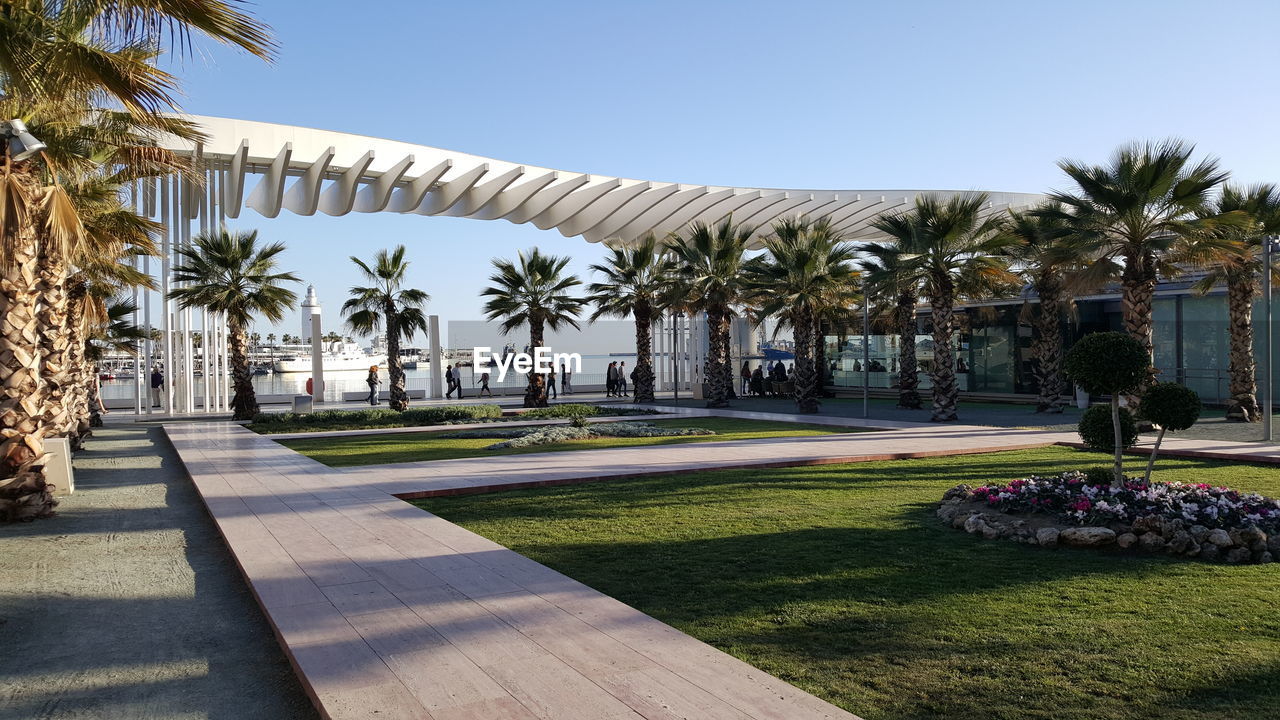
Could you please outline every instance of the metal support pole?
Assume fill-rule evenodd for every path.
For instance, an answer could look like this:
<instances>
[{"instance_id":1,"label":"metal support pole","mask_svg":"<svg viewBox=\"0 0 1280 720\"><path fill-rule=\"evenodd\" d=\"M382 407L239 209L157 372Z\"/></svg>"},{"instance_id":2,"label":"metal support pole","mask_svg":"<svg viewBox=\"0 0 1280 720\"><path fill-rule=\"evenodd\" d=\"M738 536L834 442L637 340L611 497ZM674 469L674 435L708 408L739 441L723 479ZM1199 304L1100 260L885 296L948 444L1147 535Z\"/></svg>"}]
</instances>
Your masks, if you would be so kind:
<instances>
[{"instance_id":1,"label":"metal support pole","mask_svg":"<svg viewBox=\"0 0 1280 720\"><path fill-rule=\"evenodd\" d=\"M869 418L869 304L864 297L863 316L863 374L864 378L863 387L863 418Z\"/></svg>"},{"instance_id":2,"label":"metal support pole","mask_svg":"<svg viewBox=\"0 0 1280 720\"><path fill-rule=\"evenodd\" d=\"M679 366L678 353L675 349L679 346L677 341L680 322L681 313L677 312L672 315L672 368L673 390L673 401L677 406L679 401Z\"/></svg>"},{"instance_id":3,"label":"metal support pole","mask_svg":"<svg viewBox=\"0 0 1280 720\"><path fill-rule=\"evenodd\" d=\"M1273 442L1273 341L1272 318L1272 256L1276 245L1280 243L1280 236L1267 236L1263 242L1263 267L1262 272L1264 312L1264 347L1263 398L1263 441Z\"/></svg>"}]
</instances>

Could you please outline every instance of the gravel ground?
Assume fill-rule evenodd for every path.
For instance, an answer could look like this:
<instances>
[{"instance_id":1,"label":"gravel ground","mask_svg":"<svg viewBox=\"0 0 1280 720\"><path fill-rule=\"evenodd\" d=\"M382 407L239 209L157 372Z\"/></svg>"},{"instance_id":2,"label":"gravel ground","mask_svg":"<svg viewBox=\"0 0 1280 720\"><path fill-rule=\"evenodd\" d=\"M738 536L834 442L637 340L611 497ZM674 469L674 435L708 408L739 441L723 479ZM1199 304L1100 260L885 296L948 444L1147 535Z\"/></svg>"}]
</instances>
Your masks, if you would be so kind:
<instances>
[{"instance_id":1,"label":"gravel ground","mask_svg":"<svg viewBox=\"0 0 1280 720\"><path fill-rule=\"evenodd\" d=\"M1082 411L1072 406L1059 415L1035 414L1033 406L1023 404L983 402L960 402L958 408L960 423L1006 427L1041 427L1048 429L1074 431ZM1176 436L1233 441L1262 442L1262 428L1260 423L1226 422L1222 408L1206 408L1198 424ZM870 415L872 419L929 422L930 413L928 409L919 410L904 410L896 408L892 399L872 398L870 402ZM731 402L731 409L765 412L795 413L794 401L783 398L752 398L737 398ZM823 400L821 414L842 417L863 417L863 403L861 399L840 398ZM705 407L705 401L682 398L679 405L683 407ZM671 400L660 400L659 405L672 405ZM1280 417L1278 417L1276 435L1280 437Z\"/></svg>"},{"instance_id":2,"label":"gravel ground","mask_svg":"<svg viewBox=\"0 0 1280 720\"><path fill-rule=\"evenodd\" d=\"M228 720L316 717L314 712L193 487L158 426L114 426L100 430L76 459L77 491L62 500L57 517L0 529L0 718L224 718Z\"/></svg>"}]
</instances>

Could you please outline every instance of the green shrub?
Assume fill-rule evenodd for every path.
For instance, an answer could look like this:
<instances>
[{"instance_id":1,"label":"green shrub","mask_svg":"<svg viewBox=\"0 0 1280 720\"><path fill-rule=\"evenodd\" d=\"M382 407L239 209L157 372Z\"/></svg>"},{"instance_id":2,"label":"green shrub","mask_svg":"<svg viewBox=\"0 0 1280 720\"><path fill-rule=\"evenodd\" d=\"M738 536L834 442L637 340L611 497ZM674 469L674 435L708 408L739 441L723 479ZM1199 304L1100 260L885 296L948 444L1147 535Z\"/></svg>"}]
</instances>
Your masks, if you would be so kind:
<instances>
[{"instance_id":1,"label":"green shrub","mask_svg":"<svg viewBox=\"0 0 1280 720\"><path fill-rule=\"evenodd\" d=\"M1086 483L1092 485L1107 484L1111 483L1113 476L1113 472L1111 468L1099 467L1093 467L1084 471L1086 479Z\"/></svg>"},{"instance_id":2,"label":"green shrub","mask_svg":"<svg viewBox=\"0 0 1280 720\"><path fill-rule=\"evenodd\" d=\"M1083 442L1091 449L1106 452L1115 452L1114 430L1110 405L1094 405L1084 412L1078 426L1078 432ZM1122 449L1132 446L1137 440L1138 434L1137 427L1132 415L1127 408L1119 408Z\"/></svg>"},{"instance_id":3,"label":"green shrub","mask_svg":"<svg viewBox=\"0 0 1280 720\"><path fill-rule=\"evenodd\" d=\"M1197 392L1175 382L1166 382L1152 385L1141 395L1139 413L1141 417L1169 431L1180 431L1190 428L1198 419L1201 413L1202 405Z\"/></svg>"},{"instance_id":4,"label":"green shrub","mask_svg":"<svg viewBox=\"0 0 1280 720\"><path fill-rule=\"evenodd\" d=\"M589 417L603 414L598 406L577 403L554 404L544 408L535 408L521 413L521 418L532 419L555 419Z\"/></svg>"},{"instance_id":5,"label":"green shrub","mask_svg":"<svg viewBox=\"0 0 1280 720\"><path fill-rule=\"evenodd\" d=\"M1110 395L1131 392L1139 388L1146 379L1150 368L1150 358L1141 343L1126 333L1116 332L1091 333L1080 339L1067 354L1064 363L1064 370L1067 377L1089 393L1095 395Z\"/></svg>"},{"instance_id":6,"label":"green shrub","mask_svg":"<svg viewBox=\"0 0 1280 720\"><path fill-rule=\"evenodd\" d=\"M261 413L253 418L251 429L267 433L279 433L307 429L321 430L328 429L433 425L469 421L484 420L501 417L502 411L500 406L492 404L414 408L401 412L386 408L359 410L325 410L307 414L287 413Z\"/></svg>"},{"instance_id":7,"label":"green shrub","mask_svg":"<svg viewBox=\"0 0 1280 720\"><path fill-rule=\"evenodd\" d=\"M1144 418L1158 425L1160 429L1148 461L1144 478L1149 483L1155 461L1167 431L1178 431L1190 428L1199 418L1202 408L1198 395L1192 390L1174 382L1167 382L1153 385L1145 390L1140 401L1139 411Z\"/></svg>"}]
</instances>

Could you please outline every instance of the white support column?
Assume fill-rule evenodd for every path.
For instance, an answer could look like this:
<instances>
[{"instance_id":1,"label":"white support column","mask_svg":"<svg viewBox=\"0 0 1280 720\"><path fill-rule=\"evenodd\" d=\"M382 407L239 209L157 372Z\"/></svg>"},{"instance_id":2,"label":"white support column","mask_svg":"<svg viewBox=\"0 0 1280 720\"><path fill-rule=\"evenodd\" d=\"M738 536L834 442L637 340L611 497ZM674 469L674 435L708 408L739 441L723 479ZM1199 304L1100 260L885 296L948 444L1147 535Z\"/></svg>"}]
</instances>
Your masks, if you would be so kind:
<instances>
[{"instance_id":1,"label":"white support column","mask_svg":"<svg viewBox=\"0 0 1280 720\"><path fill-rule=\"evenodd\" d=\"M143 373L142 364L142 353L146 345L144 344L133 352L134 377L133 382L133 393L135 416L140 416L142 411L142 394L140 382ZM136 214L140 214L139 189L139 181L132 181L129 186L130 210ZM132 301L134 309L132 313L131 322L135 327L139 327L139 289L135 286L132 290ZM132 268L136 271L140 269L140 259L135 256L131 261Z\"/></svg>"},{"instance_id":2,"label":"white support column","mask_svg":"<svg viewBox=\"0 0 1280 720\"><path fill-rule=\"evenodd\" d=\"M195 380L194 373L196 368L193 338L193 310L185 307L182 311L182 322L184 341L184 412L195 413ZM185 179L175 176L175 182L180 200L178 204L179 228L179 247L184 248L189 247L191 240L190 201L190 185Z\"/></svg>"},{"instance_id":3,"label":"white support column","mask_svg":"<svg viewBox=\"0 0 1280 720\"><path fill-rule=\"evenodd\" d=\"M155 361L154 352L154 341L151 336L152 329L151 300L152 293L149 289L143 292L144 320L146 335L143 341L143 346L145 353L145 367L139 369L139 376L145 376L144 384L145 396L145 411L148 416L153 412L153 404L150 389L150 373ZM142 259L143 271L149 278L151 275L151 256L144 256Z\"/></svg>"},{"instance_id":4,"label":"white support column","mask_svg":"<svg viewBox=\"0 0 1280 720\"><path fill-rule=\"evenodd\" d=\"M212 338L210 318L210 312L206 309L202 309L200 313L201 339L201 356L202 378L201 400L202 412L207 413L211 412L211 383L213 378L210 361L210 353L214 343Z\"/></svg>"},{"instance_id":5,"label":"white support column","mask_svg":"<svg viewBox=\"0 0 1280 720\"><path fill-rule=\"evenodd\" d=\"M322 318L319 306L312 309L310 319L311 323L312 377L312 391L313 403L323 403L324 397Z\"/></svg>"},{"instance_id":6,"label":"white support column","mask_svg":"<svg viewBox=\"0 0 1280 720\"><path fill-rule=\"evenodd\" d=\"M164 230L162 245L161 272L161 305L163 337L163 361L162 410L167 414L172 414L174 410L172 389L175 381L174 374L176 365L173 357L172 314L170 310L172 303L168 296L170 289L170 271L172 254L171 210L170 203L170 180L166 177L160 180L162 226Z\"/></svg>"},{"instance_id":7,"label":"white support column","mask_svg":"<svg viewBox=\"0 0 1280 720\"><path fill-rule=\"evenodd\" d=\"M442 346L440 338L439 315L429 315L428 320L429 331L430 365L430 398L443 398L443 375L442 368L444 363L443 358Z\"/></svg>"},{"instance_id":8,"label":"white support column","mask_svg":"<svg viewBox=\"0 0 1280 720\"><path fill-rule=\"evenodd\" d=\"M221 361L222 373L219 378L219 388L221 392L221 407L224 412L230 409L231 393L228 381L229 370L228 357L228 327L226 315L222 314L219 320L221 343Z\"/></svg>"}]
</instances>

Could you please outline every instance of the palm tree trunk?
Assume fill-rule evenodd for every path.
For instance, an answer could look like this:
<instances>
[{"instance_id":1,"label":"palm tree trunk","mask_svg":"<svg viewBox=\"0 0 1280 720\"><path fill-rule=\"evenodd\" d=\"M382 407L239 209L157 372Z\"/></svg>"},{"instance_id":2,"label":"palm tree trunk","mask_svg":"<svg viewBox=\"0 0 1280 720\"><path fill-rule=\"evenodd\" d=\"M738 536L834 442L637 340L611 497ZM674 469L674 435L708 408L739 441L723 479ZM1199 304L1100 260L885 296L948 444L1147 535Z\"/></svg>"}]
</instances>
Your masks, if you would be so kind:
<instances>
[{"instance_id":1,"label":"palm tree trunk","mask_svg":"<svg viewBox=\"0 0 1280 720\"><path fill-rule=\"evenodd\" d=\"M1262 418L1257 399L1256 368L1253 347L1252 304L1257 293L1256 278L1252 273L1238 273L1229 277L1227 283L1229 318L1229 390L1231 395L1225 415L1228 421L1257 422Z\"/></svg>"},{"instance_id":2,"label":"palm tree trunk","mask_svg":"<svg viewBox=\"0 0 1280 720\"><path fill-rule=\"evenodd\" d=\"M394 303L388 302L384 304L384 313L386 321L388 357L389 391L389 406L394 410L401 412L407 410L409 405L408 398L405 388L405 376L400 351L399 318Z\"/></svg>"},{"instance_id":3,"label":"palm tree trunk","mask_svg":"<svg viewBox=\"0 0 1280 720\"><path fill-rule=\"evenodd\" d=\"M954 288L949 278L935 278L935 294L930 299L932 311L934 350L934 362L931 377L933 387L932 422L948 422L957 420L957 404L958 390L955 371L955 358L951 345L954 314Z\"/></svg>"},{"instance_id":4,"label":"palm tree trunk","mask_svg":"<svg viewBox=\"0 0 1280 720\"><path fill-rule=\"evenodd\" d=\"M914 291L904 291L899 294L895 308L895 324L899 337L899 396L897 406L902 409L921 409L922 403L918 390L919 379L919 367L916 352L916 329L915 306L918 298Z\"/></svg>"},{"instance_id":5,"label":"palm tree trunk","mask_svg":"<svg viewBox=\"0 0 1280 720\"><path fill-rule=\"evenodd\" d=\"M1037 413L1063 413L1063 381L1061 369L1063 356L1062 332L1060 323L1061 311L1061 290L1058 284L1049 278L1041 278L1035 287L1039 298L1039 306L1035 317L1036 333L1033 340L1034 372L1038 388Z\"/></svg>"},{"instance_id":6,"label":"palm tree trunk","mask_svg":"<svg viewBox=\"0 0 1280 720\"><path fill-rule=\"evenodd\" d=\"M707 310L709 348L706 363L706 381L709 389L706 408L724 408L729 406L728 400L732 387L732 380L725 359L728 353L729 337L729 320L727 312L722 309L717 308Z\"/></svg>"},{"instance_id":7,"label":"palm tree trunk","mask_svg":"<svg viewBox=\"0 0 1280 720\"><path fill-rule=\"evenodd\" d=\"M548 407L546 381L546 375L538 372L535 366L528 374L528 382L523 407L529 408ZM530 317L530 342L531 348L536 354L536 349L542 346L544 338L544 327L542 319Z\"/></svg>"},{"instance_id":8,"label":"palm tree trunk","mask_svg":"<svg viewBox=\"0 0 1280 720\"><path fill-rule=\"evenodd\" d=\"M822 329L821 315L815 314L814 316L812 337L815 374L815 393L818 398L828 397L826 390L827 379L828 375L825 338Z\"/></svg>"},{"instance_id":9,"label":"palm tree trunk","mask_svg":"<svg viewBox=\"0 0 1280 720\"><path fill-rule=\"evenodd\" d=\"M793 308L793 339L795 350L795 365L794 382L797 411L801 413L817 413L820 407L820 402L816 396L815 388L816 382L814 371L812 353L812 311L807 308Z\"/></svg>"},{"instance_id":10,"label":"palm tree trunk","mask_svg":"<svg viewBox=\"0 0 1280 720\"><path fill-rule=\"evenodd\" d=\"M1154 258L1144 256L1140 258L1125 257L1125 268L1122 275L1122 312L1125 329L1130 335L1140 342L1152 362L1146 385L1154 384L1156 372L1154 367L1153 344L1153 311L1154 293L1157 282L1154 266ZM1127 404L1136 410L1138 399L1137 393L1127 398Z\"/></svg>"},{"instance_id":11,"label":"palm tree trunk","mask_svg":"<svg viewBox=\"0 0 1280 720\"><path fill-rule=\"evenodd\" d=\"M636 351L637 358L635 371L634 392L634 400L638 403L654 403L654 382L655 376L653 368L651 331L652 327L652 309L648 303L638 302L633 309L633 314L635 323Z\"/></svg>"},{"instance_id":12,"label":"palm tree trunk","mask_svg":"<svg viewBox=\"0 0 1280 720\"><path fill-rule=\"evenodd\" d=\"M252 383L252 377L247 350L247 337L243 327L234 321L229 324L229 351L231 363L234 396L232 402L233 420L250 420L260 411Z\"/></svg>"},{"instance_id":13,"label":"palm tree trunk","mask_svg":"<svg viewBox=\"0 0 1280 720\"><path fill-rule=\"evenodd\" d=\"M12 237L0 238L8 250L8 262L0 270L0 521L28 520L52 515L57 502L52 495L52 487L46 482L44 468L43 386L40 377L40 336L37 312L37 222L33 217L18 226ZM15 169L29 206L36 194L34 177Z\"/></svg>"},{"instance_id":14,"label":"palm tree trunk","mask_svg":"<svg viewBox=\"0 0 1280 720\"><path fill-rule=\"evenodd\" d=\"M79 449L85 439L91 435L91 427L89 389L91 384L96 387L96 367L88 359L83 317L86 309L88 288L82 281L71 286L68 292L68 308L69 316L72 320L69 330L70 342L69 361L76 374L71 386L71 391L68 398L71 417L75 425L71 441L73 449Z\"/></svg>"},{"instance_id":15,"label":"palm tree trunk","mask_svg":"<svg viewBox=\"0 0 1280 720\"><path fill-rule=\"evenodd\" d=\"M74 397L73 378L77 369L70 363L68 329L69 314L66 289L67 267L48 242L42 242L37 261L37 285L39 296L37 315L41 364L41 379L45 389L43 397L43 423L48 429L48 436L66 437L73 434L77 426L69 410Z\"/></svg>"}]
</instances>

